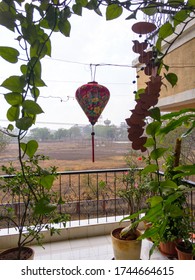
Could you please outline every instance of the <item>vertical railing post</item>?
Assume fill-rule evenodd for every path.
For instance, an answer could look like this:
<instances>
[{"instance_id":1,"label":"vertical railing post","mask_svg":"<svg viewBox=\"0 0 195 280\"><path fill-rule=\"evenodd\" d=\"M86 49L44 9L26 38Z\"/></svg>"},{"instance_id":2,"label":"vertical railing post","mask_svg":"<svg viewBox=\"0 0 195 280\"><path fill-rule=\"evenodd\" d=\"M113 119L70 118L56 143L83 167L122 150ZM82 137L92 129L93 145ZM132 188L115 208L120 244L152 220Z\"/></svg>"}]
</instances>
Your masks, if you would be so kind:
<instances>
[{"instance_id":1,"label":"vertical railing post","mask_svg":"<svg viewBox=\"0 0 195 280\"><path fill-rule=\"evenodd\" d=\"M97 220L97 224L99 221L99 181L98 172L96 175L96 187L97 201L97 210L96 214Z\"/></svg>"},{"instance_id":2,"label":"vertical railing post","mask_svg":"<svg viewBox=\"0 0 195 280\"><path fill-rule=\"evenodd\" d=\"M78 174L78 203L77 207L79 208L77 208L79 220L79 224L80 226L81 213L80 209L81 211L81 197L80 193L81 189L81 181L80 174Z\"/></svg>"},{"instance_id":3,"label":"vertical railing post","mask_svg":"<svg viewBox=\"0 0 195 280\"><path fill-rule=\"evenodd\" d=\"M116 222L117 209L116 204L117 199L116 201L117 196L116 191L116 172L114 172L114 203L115 207L114 205L115 219Z\"/></svg>"}]
</instances>

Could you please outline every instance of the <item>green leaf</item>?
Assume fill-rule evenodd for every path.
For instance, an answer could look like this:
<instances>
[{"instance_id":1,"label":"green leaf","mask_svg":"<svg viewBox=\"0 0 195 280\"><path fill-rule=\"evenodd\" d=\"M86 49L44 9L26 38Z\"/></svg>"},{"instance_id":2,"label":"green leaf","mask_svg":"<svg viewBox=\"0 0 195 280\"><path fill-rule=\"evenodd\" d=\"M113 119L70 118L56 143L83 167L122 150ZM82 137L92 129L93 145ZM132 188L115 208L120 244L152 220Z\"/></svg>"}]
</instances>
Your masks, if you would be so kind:
<instances>
[{"instance_id":1,"label":"green leaf","mask_svg":"<svg viewBox=\"0 0 195 280\"><path fill-rule=\"evenodd\" d=\"M112 20L118 18L122 13L123 12L123 8L117 4L111 4L107 6L106 11L106 20Z\"/></svg>"},{"instance_id":2,"label":"green leaf","mask_svg":"<svg viewBox=\"0 0 195 280\"><path fill-rule=\"evenodd\" d=\"M150 164L146 166L141 172L143 174L154 173L158 170L158 166L155 164Z\"/></svg>"},{"instance_id":3,"label":"green leaf","mask_svg":"<svg viewBox=\"0 0 195 280\"><path fill-rule=\"evenodd\" d=\"M40 87L45 86L46 86L45 82L41 79L41 73L42 72L38 73L34 73L33 77L31 77L31 79L30 83L34 86ZM36 71L36 67L37 68L36 66L34 70ZM41 68L40 70L41 71Z\"/></svg>"},{"instance_id":4,"label":"green leaf","mask_svg":"<svg viewBox=\"0 0 195 280\"><path fill-rule=\"evenodd\" d=\"M178 192L174 192L173 194L169 195L167 199L165 200L164 201L164 205L166 206L171 204L176 200L184 194L180 191Z\"/></svg>"},{"instance_id":5,"label":"green leaf","mask_svg":"<svg viewBox=\"0 0 195 280\"><path fill-rule=\"evenodd\" d=\"M32 125L34 122L34 120L30 117L25 117L18 119L16 122L16 127L21 130L27 131Z\"/></svg>"},{"instance_id":6,"label":"green leaf","mask_svg":"<svg viewBox=\"0 0 195 280\"><path fill-rule=\"evenodd\" d=\"M47 9L47 11L45 19L48 23L49 28L52 29L56 26L57 22L57 10L54 6L50 5L49 4L49 9Z\"/></svg>"},{"instance_id":7,"label":"green leaf","mask_svg":"<svg viewBox=\"0 0 195 280\"><path fill-rule=\"evenodd\" d=\"M155 46L158 51L161 52L162 48L162 40L163 42L162 38L158 38L156 42L156 45Z\"/></svg>"},{"instance_id":8,"label":"green leaf","mask_svg":"<svg viewBox=\"0 0 195 280\"><path fill-rule=\"evenodd\" d=\"M133 13L126 18L126 20L132 19L136 19L137 13L137 11L134 11Z\"/></svg>"},{"instance_id":9,"label":"green leaf","mask_svg":"<svg viewBox=\"0 0 195 280\"><path fill-rule=\"evenodd\" d=\"M152 199L154 200L150 201L151 205L153 205L148 211L145 216L146 221L151 222L156 221L158 218L160 214L161 217L162 213L162 207L161 198L157 196L153 196Z\"/></svg>"},{"instance_id":10,"label":"green leaf","mask_svg":"<svg viewBox=\"0 0 195 280\"><path fill-rule=\"evenodd\" d=\"M21 94L16 92L12 92L10 93L4 94L4 98L6 99L7 103L13 106L17 105L21 105L23 98Z\"/></svg>"},{"instance_id":11,"label":"green leaf","mask_svg":"<svg viewBox=\"0 0 195 280\"><path fill-rule=\"evenodd\" d=\"M156 228L150 227L152 228L148 228L138 239L138 241L140 237L140 239L144 239L152 237L156 235L157 233L158 235L159 229L160 228Z\"/></svg>"},{"instance_id":12,"label":"green leaf","mask_svg":"<svg viewBox=\"0 0 195 280\"><path fill-rule=\"evenodd\" d=\"M32 3L31 4L27 3L25 4L26 16L27 21L31 24L32 20L33 22L33 17L34 7Z\"/></svg>"},{"instance_id":13,"label":"green leaf","mask_svg":"<svg viewBox=\"0 0 195 280\"><path fill-rule=\"evenodd\" d=\"M11 10L9 6L5 1L1 1L0 4L0 25L1 25L7 28L12 31L14 31L15 25L15 19L16 19L14 14L9 10Z\"/></svg>"},{"instance_id":14,"label":"green leaf","mask_svg":"<svg viewBox=\"0 0 195 280\"><path fill-rule=\"evenodd\" d=\"M20 66L20 69L23 75L26 75L27 73L28 68L27 65L24 64Z\"/></svg>"},{"instance_id":15,"label":"green leaf","mask_svg":"<svg viewBox=\"0 0 195 280\"><path fill-rule=\"evenodd\" d=\"M8 132L9 131L13 131L14 130L14 126L11 124L10 123L7 127Z\"/></svg>"},{"instance_id":16,"label":"green leaf","mask_svg":"<svg viewBox=\"0 0 195 280\"><path fill-rule=\"evenodd\" d=\"M18 106L12 106L8 109L7 114L7 119L12 122L12 121L16 121L19 117L20 111Z\"/></svg>"},{"instance_id":17,"label":"green leaf","mask_svg":"<svg viewBox=\"0 0 195 280\"><path fill-rule=\"evenodd\" d=\"M36 76L33 77L35 78L31 77L30 84L34 87L42 87L46 86L45 82L43 80Z\"/></svg>"},{"instance_id":18,"label":"green leaf","mask_svg":"<svg viewBox=\"0 0 195 280\"><path fill-rule=\"evenodd\" d=\"M53 185L53 181L54 183L55 176L51 174L47 175L45 177L45 175L40 178L40 184L45 188L49 190Z\"/></svg>"},{"instance_id":19,"label":"green leaf","mask_svg":"<svg viewBox=\"0 0 195 280\"><path fill-rule=\"evenodd\" d=\"M60 20L65 20L69 18L70 16L71 18L71 12L69 7L67 6L62 10L60 12Z\"/></svg>"},{"instance_id":20,"label":"green leaf","mask_svg":"<svg viewBox=\"0 0 195 280\"><path fill-rule=\"evenodd\" d=\"M173 34L174 30L173 25L172 27L171 23L168 22L164 24L160 27L158 35L161 39L164 39L169 36Z\"/></svg>"},{"instance_id":21,"label":"green leaf","mask_svg":"<svg viewBox=\"0 0 195 280\"><path fill-rule=\"evenodd\" d=\"M1 85L1 86L6 88L14 92L22 93L24 89L25 85L25 81L23 75L22 77L20 76L11 76L5 80L4 81Z\"/></svg>"},{"instance_id":22,"label":"green leaf","mask_svg":"<svg viewBox=\"0 0 195 280\"><path fill-rule=\"evenodd\" d=\"M82 7L86 7L88 3L88 0L76 0L76 3L81 5Z\"/></svg>"},{"instance_id":23,"label":"green leaf","mask_svg":"<svg viewBox=\"0 0 195 280\"><path fill-rule=\"evenodd\" d=\"M56 209L57 206L53 204L51 204L47 198L44 197L40 199L35 203L34 214L37 215L46 215L52 212Z\"/></svg>"},{"instance_id":24,"label":"green leaf","mask_svg":"<svg viewBox=\"0 0 195 280\"><path fill-rule=\"evenodd\" d=\"M163 198L160 196L152 196L151 198L147 199L147 202L150 203L151 207L153 208L154 207L163 201Z\"/></svg>"},{"instance_id":25,"label":"green leaf","mask_svg":"<svg viewBox=\"0 0 195 280\"><path fill-rule=\"evenodd\" d=\"M176 74L174 73L169 73L166 75L165 73L164 75L166 79L172 86L173 87L177 84L178 78Z\"/></svg>"},{"instance_id":26,"label":"green leaf","mask_svg":"<svg viewBox=\"0 0 195 280\"><path fill-rule=\"evenodd\" d=\"M195 0L188 0L187 5L187 6L194 7L195 7Z\"/></svg>"},{"instance_id":27,"label":"green leaf","mask_svg":"<svg viewBox=\"0 0 195 280\"><path fill-rule=\"evenodd\" d=\"M174 168L174 171L191 171L189 172L194 171L195 173L195 164L191 164L193 165L181 165Z\"/></svg>"},{"instance_id":28,"label":"green leaf","mask_svg":"<svg viewBox=\"0 0 195 280\"><path fill-rule=\"evenodd\" d=\"M195 117L194 114L187 114L176 119L174 119L174 116L178 115L176 114L172 113L174 114L169 114L169 116L167 116L168 117L172 116L172 120L167 123L167 125L166 125L160 129L160 134L167 134L173 130L174 130L179 127L186 123L190 123L190 124L194 125L192 121ZM164 117L165 121L167 119L166 116L164 116L165 118ZM187 131L188 132L189 128ZM190 134L190 131L189 132ZM185 134L184 135L185 137Z\"/></svg>"},{"instance_id":29,"label":"green leaf","mask_svg":"<svg viewBox=\"0 0 195 280\"><path fill-rule=\"evenodd\" d=\"M35 101L31 100L25 100L22 104L23 109L24 109L27 114L31 114L34 115L43 113L43 110L42 109Z\"/></svg>"},{"instance_id":30,"label":"green leaf","mask_svg":"<svg viewBox=\"0 0 195 280\"><path fill-rule=\"evenodd\" d=\"M187 11L186 10L182 10L178 12L174 15L174 27L175 27L179 24L183 22L187 19L189 15Z\"/></svg>"},{"instance_id":31,"label":"green leaf","mask_svg":"<svg viewBox=\"0 0 195 280\"><path fill-rule=\"evenodd\" d=\"M33 75L33 79L35 77L37 78L41 78L41 74L42 70L40 60L36 57L32 57L29 63L28 62L28 67L31 73L32 71Z\"/></svg>"},{"instance_id":32,"label":"green leaf","mask_svg":"<svg viewBox=\"0 0 195 280\"><path fill-rule=\"evenodd\" d=\"M27 144L22 142L20 146L24 153L25 154L26 154L30 157L28 158L32 158L36 152L38 148L38 142L34 140L30 140Z\"/></svg>"},{"instance_id":33,"label":"green leaf","mask_svg":"<svg viewBox=\"0 0 195 280\"><path fill-rule=\"evenodd\" d=\"M182 4L184 4L184 0L176 0L178 1L174 0L168 0L168 3L170 6L171 7L177 8L178 7Z\"/></svg>"},{"instance_id":34,"label":"green leaf","mask_svg":"<svg viewBox=\"0 0 195 280\"><path fill-rule=\"evenodd\" d=\"M137 93L136 91L135 100L136 100L140 99L140 95L145 93L145 88L142 88L138 89Z\"/></svg>"},{"instance_id":35,"label":"green leaf","mask_svg":"<svg viewBox=\"0 0 195 280\"><path fill-rule=\"evenodd\" d=\"M47 43L51 41L48 40L48 42L43 42L43 43L38 39L34 41L31 45L30 50L30 54L31 58L36 57L40 59L44 57L46 55L51 56L51 47L49 43Z\"/></svg>"},{"instance_id":36,"label":"green leaf","mask_svg":"<svg viewBox=\"0 0 195 280\"><path fill-rule=\"evenodd\" d=\"M149 147L154 147L155 143L154 139L150 137L148 137L145 144L144 143L144 147L148 148Z\"/></svg>"},{"instance_id":37,"label":"green leaf","mask_svg":"<svg viewBox=\"0 0 195 280\"><path fill-rule=\"evenodd\" d=\"M195 108L185 108L187 109L183 109L179 111L175 112L168 113L161 116L162 119L165 120L170 120L174 118L175 117L182 116L184 114L189 113L192 112L190 113L195 113ZM186 114L188 115L190 114ZM191 116L193 116L192 114Z\"/></svg>"},{"instance_id":38,"label":"green leaf","mask_svg":"<svg viewBox=\"0 0 195 280\"><path fill-rule=\"evenodd\" d=\"M58 26L61 33L67 37L71 36L70 35L71 26L69 21L67 20L63 21L59 21Z\"/></svg>"},{"instance_id":39,"label":"green leaf","mask_svg":"<svg viewBox=\"0 0 195 280\"><path fill-rule=\"evenodd\" d=\"M34 86L34 87L31 88L31 94L35 100L37 100L38 96L39 98L40 92L38 88Z\"/></svg>"},{"instance_id":40,"label":"green leaf","mask_svg":"<svg viewBox=\"0 0 195 280\"><path fill-rule=\"evenodd\" d=\"M0 56L4 59L11 63L16 63L18 60L19 53L17 49L10 47L6 47L0 46Z\"/></svg>"},{"instance_id":41,"label":"green leaf","mask_svg":"<svg viewBox=\"0 0 195 280\"><path fill-rule=\"evenodd\" d=\"M156 8L156 4L150 4L145 7L146 8L141 9L143 13L144 13L149 16L151 16L157 13L158 11L157 6Z\"/></svg>"},{"instance_id":42,"label":"green leaf","mask_svg":"<svg viewBox=\"0 0 195 280\"><path fill-rule=\"evenodd\" d=\"M177 189L179 187L177 185L174 181L170 180L164 180L166 181L162 181L161 180L160 185L162 188L165 188L168 189L166 188L171 189L169 188L173 189Z\"/></svg>"},{"instance_id":43,"label":"green leaf","mask_svg":"<svg viewBox=\"0 0 195 280\"><path fill-rule=\"evenodd\" d=\"M184 215L184 211L177 205L173 204L170 206L169 212L170 210L170 215L173 219L174 218L180 217Z\"/></svg>"},{"instance_id":44,"label":"green leaf","mask_svg":"<svg viewBox=\"0 0 195 280\"><path fill-rule=\"evenodd\" d=\"M166 148L159 148L155 149L150 153L151 159L156 160L163 156L168 149Z\"/></svg>"},{"instance_id":45,"label":"green leaf","mask_svg":"<svg viewBox=\"0 0 195 280\"><path fill-rule=\"evenodd\" d=\"M78 15L81 16L82 16L82 6L79 4L74 4L72 7L73 12Z\"/></svg>"},{"instance_id":46,"label":"green leaf","mask_svg":"<svg viewBox=\"0 0 195 280\"><path fill-rule=\"evenodd\" d=\"M177 167L174 168L174 171L180 172L173 176L173 179L175 179L189 176L194 175L195 175L195 164L191 164L193 165L181 165Z\"/></svg>"},{"instance_id":47,"label":"green leaf","mask_svg":"<svg viewBox=\"0 0 195 280\"><path fill-rule=\"evenodd\" d=\"M147 125L146 130L146 132L148 135L155 136L156 134L159 130L161 126L161 122L157 121L155 121L151 122L151 123Z\"/></svg>"},{"instance_id":48,"label":"green leaf","mask_svg":"<svg viewBox=\"0 0 195 280\"><path fill-rule=\"evenodd\" d=\"M150 116L155 120L159 121L160 123L161 119L161 113L159 108L157 107L155 107L151 109L150 109L149 113L150 111Z\"/></svg>"}]
</instances>

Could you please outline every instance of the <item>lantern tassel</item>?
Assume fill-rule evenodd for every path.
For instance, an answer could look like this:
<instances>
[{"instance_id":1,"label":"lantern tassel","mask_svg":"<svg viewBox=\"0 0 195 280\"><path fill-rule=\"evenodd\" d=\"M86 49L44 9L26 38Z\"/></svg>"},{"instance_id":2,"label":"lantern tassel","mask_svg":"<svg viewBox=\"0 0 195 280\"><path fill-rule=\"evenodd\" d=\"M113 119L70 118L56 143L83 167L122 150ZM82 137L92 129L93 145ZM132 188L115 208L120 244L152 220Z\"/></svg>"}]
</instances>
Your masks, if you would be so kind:
<instances>
[{"instance_id":1,"label":"lantern tassel","mask_svg":"<svg viewBox=\"0 0 195 280\"><path fill-rule=\"evenodd\" d=\"M96 161L95 160L94 151L94 138L95 132L94 131L94 127L92 124L92 130L91 134L92 138L92 162Z\"/></svg>"}]
</instances>

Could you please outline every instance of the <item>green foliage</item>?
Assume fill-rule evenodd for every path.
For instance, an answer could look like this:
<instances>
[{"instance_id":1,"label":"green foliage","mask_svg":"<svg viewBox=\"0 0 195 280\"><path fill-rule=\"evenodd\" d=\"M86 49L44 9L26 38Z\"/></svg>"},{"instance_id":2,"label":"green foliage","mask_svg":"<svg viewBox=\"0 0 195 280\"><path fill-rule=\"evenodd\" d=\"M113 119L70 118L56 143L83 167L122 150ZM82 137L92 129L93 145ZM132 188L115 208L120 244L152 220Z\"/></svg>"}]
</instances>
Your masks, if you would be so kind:
<instances>
[{"instance_id":1,"label":"green foliage","mask_svg":"<svg viewBox=\"0 0 195 280\"><path fill-rule=\"evenodd\" d=\"M22 148L25 154L29 156L28 160L23 161L22 170L18 171L12 164L9 166L2 166L2 171L9 176L1 178L1 184L0 188L5 197L11 197L12 205L6 202L4 205L4 211L1 211L0 216L0 221L6 220L17 229L19 234L18 243L18 247L24 246L30 243L35 238L40 245L42 238L42 230L50 230L52 234L55 232L55 224L53 223L63 222L64 226L69 217L67 215L59 213L58 208L60 200L59 194L53 189L53 183L57 176L56 168L52 166L46 169L42 168L40 163L49 158L42 155L35 155L38 145L35 141L31 140L27 144L21 143ZM12 207L13 203L17 203L21 200L22 206L20 211L20 215L17 215Z\"/></svg>"},{"instance_id":2,"label":"green foliage","mask_svg":"<svg viewBox=\"0 0 195 280\"><path fill-rule=\"evenodd\" d=\"M143 217L134 223L132 226L136 226L139 221L145 221L151 225L139 239L149 238L153 240L153 245L150 251L150 257L154 250L161 242L165 243L166 242L189 238L189 233L194 231L192 224L192 220L193 218L187 203L187 196L190 189L183 184L181 180L183 177L194 174L194 164L188 165L180 165L181 141L182 136L184 133L182 132L177 141L175 147L170 148L168 142L165 146L157 139L168 134L182 126L184 122L189 122L194 121L194 109L188 109L178 112L170 113L162 115L158 121L156 119L156 114L153 114L154 118L147 126L146 131L149 135L149 140L146 144L148 151L148 156L145 168L143 169L142 174L147 175L155 173L150 184L150 190L154 195L146 200L147 207L142 209L133 215L129 216L130 219L135 216L138 217L140 213L146 213ZM162 166L164 170L164 177L160 177L160 169ZM186 129L187 131L186 136L190 134L192 130Z\"/></svg>"},{"instance_id":3,"label":"green foliage","mask_svg":"<svg viewBox=\"0 0 195 280\"><path fill-rule=\"evenodd\" d=\"M25 154L30 158L32 158L35 154L38 148L38 144L37 141L33 140L31 140L27 143L22 143L21 141L20 146L24 153L25 156Z\"/></svg>"},{"instance_id":4,"label":"green foliage","mask_svg":"<svg viewBox=\"0 0 195 280\"><path fill-rule=\"evenodd\" d=\"M128 204L130 219L129 218L129 217L122 219L125 220L130 220L130 225L126 227L121 231L120 236L121 239L135 239L137 238L136 231L136 226L132 227L132 223L136 225L136 220L138 219L138 215L136 213L134 217L134 213L139 212L142 207L144 206L145 198L150 196L150 190L149 183L151 179L150 175L142 173L141 169L138 168L138 162L144 160L140 157L135 158L135 156L130 153L126 156L126 162L129 166L130 170L123 174L118 180L123 183L123 184L125 188L120 189L118 192L119 197L123 198Z\"/></svg>"},{"instance_id":5,"label":"green foliage","mask_svg":"<svg viewBox=\"0 0 195 280\"><path fill-rule=\"evenodd\" d=\"M106 13L106 19L108 20L112 20L117 18L122 14L123 10L123 8L118 4L111 4L107 6Z\"/></svg>"},{"instance_id":6,"label":"green foliage","mask_svg":"<svg viewBox=\"0 0 195 280\"><path fill-rule=\"evenodd\" d=\"M4 59L11 63L15 63L18 62L18 58L19 54L18 50L15 49L11 47L2 47L1 45L0 50L0 56Z\"/></svg>"},{"instance_id":7,"label":"green foliage","mask_svg":"<svg viewBox=\"0 0 195 280\"><path fill-rule=\"evenodd\" d=\"M169 74L164 74L164 75L167 80L172 86L173 88L177 83L178 79L176 74L172 73L167 73Z\"/></svg>"},{"instance_id":8,"label":"green foliage","mask_svg":"<svg viewBox=\"0 0 195 280\"><path fill-rule=\"evenodd\" d=\"M149 16L151 16L157 13L158 11L157 7L154 3L150 4L150 2L147 6L147 8L143 8L141 9L143 13Z\"/></svg>"}]
</instances>

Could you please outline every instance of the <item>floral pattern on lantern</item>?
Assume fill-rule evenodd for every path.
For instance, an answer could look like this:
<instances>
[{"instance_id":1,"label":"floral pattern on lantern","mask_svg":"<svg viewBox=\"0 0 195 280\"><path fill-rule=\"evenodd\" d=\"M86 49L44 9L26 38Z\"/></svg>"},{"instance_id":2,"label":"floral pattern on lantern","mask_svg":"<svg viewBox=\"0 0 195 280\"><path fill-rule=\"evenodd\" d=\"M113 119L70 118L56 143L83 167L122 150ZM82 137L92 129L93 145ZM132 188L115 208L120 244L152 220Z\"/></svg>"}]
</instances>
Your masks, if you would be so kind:
<instances>
[{"instance_id":1,"label":"floral pattern on lantern","mask_svg":"<svg viewBox=\"0 0 195 280\"><path fill-rule=\"evenodd\" d=\"M77 89L76 94L76 99L88 118L91 124L94 125L97 121L99 117L104 109L109 99L110 95L109 90L105 87L101 85L100 85L96 82L89 82L89 83L82 86Z\"/></svg>"}]
</instances>

